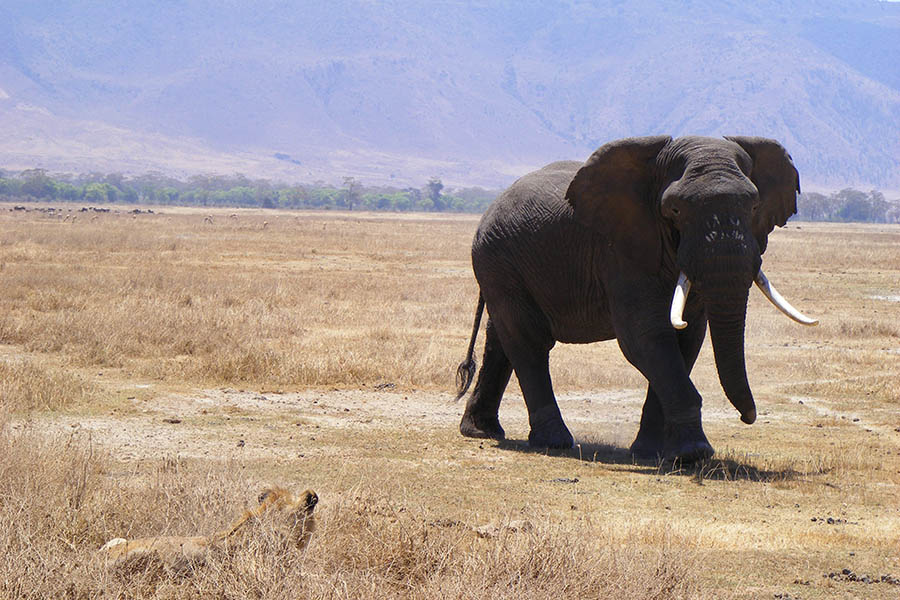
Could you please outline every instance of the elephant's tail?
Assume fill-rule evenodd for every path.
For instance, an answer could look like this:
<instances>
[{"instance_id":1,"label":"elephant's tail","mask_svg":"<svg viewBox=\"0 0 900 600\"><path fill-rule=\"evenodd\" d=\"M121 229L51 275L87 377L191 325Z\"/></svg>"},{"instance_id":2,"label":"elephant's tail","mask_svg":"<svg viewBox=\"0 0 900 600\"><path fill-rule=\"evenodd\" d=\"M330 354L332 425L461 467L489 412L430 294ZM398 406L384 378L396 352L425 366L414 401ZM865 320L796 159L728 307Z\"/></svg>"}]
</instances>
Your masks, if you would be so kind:
<instances>
[{"instance_id":1,"label":"elephant's tail","mask_svg":"<svg viewBox=\"0 0 900 600\"><path fill-rule=\"evenodd\" d=\"M474 358L474 353L476 340L480 325L485 303L483 296L480 291L470 342L465 360L459 364L456 375L457 391L456 399L459 400L467 391L474 377L476 370L476 362Z\"/></svg>"}]
</instances>

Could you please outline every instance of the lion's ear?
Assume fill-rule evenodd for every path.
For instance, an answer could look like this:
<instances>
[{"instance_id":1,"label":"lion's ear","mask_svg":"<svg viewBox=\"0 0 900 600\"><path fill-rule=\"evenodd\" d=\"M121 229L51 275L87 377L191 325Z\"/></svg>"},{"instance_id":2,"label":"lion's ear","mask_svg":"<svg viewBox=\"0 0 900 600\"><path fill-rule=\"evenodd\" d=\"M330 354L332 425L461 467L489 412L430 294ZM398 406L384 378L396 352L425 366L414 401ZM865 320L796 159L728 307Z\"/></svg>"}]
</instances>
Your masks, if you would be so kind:
<instances>
[{"instance_id":1,"label":"lion's ear","mask_svg":"<svg viewBox=\"0 0 900 600\"><path fill-rule=\"evenodd\" d=\"M315 492L311 490L307 490L304 494L304 499L305 505L308 510L312 510L317 504L319 499Z\"/></svg>"},{"instance_id":2,"label":"lion's ear","mask_svg":"<svg viewBox=\"0 0 900 600\"><path fill-rule=\"evenodd\" d=\"M260 493L258 497L258 503L260 504L264 503L267 498L273 493L273 489L267 489Z\"/></svg>"}]
</instances>

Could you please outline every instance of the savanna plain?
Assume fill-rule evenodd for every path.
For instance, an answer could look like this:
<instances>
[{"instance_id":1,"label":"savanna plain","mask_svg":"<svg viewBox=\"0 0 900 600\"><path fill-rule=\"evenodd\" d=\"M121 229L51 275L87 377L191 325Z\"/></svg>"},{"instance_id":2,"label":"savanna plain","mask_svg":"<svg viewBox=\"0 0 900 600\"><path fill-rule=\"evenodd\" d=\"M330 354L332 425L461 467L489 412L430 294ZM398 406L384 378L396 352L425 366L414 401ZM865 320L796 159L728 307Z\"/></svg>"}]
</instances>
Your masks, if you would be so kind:
<instances>
[{"instance_id":1,"label":"savanna plain","mask_svg":"<svg viewBox=\"0 0 900 600\"><path fill-rule=\"evenodd\" d=\"M900 590L900 227L794 223L771 234L765 272L791 302L822 323L807 329L785 319L754 290L748 310L746 362L761 416L752 427L742 424L720 390L707 341L692 375L704 399L704 426L717 455L697 466L633 462L626 450L636 432L646 384L611 342L554 348L550 365L562 412L577 441L573 451L531 451L523 402L514 377L500 410L507 442L467 440L456 432L464 401L454 401L455 367L465 356L478 294L468 257L476 216L155 209L153 213L15 210L0 204L0 598L652 598L898 598ZM254 503L260 490L272 484L319 493L318 529L303 554L248 537L235 552L213 555L188 575L151 567L127 572L107 568L95 553L111 537L211 534Z\"/></svg>"}]
</instances>

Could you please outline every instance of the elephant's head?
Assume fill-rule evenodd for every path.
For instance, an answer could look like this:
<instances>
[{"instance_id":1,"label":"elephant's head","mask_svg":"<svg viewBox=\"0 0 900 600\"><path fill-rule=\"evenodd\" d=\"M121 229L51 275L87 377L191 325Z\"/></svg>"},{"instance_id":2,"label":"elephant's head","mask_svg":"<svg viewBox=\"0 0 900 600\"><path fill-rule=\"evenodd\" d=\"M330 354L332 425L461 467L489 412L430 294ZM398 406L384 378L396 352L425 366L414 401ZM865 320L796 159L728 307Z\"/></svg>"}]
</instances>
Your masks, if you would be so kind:
<instances>
[{"instance_id":1,"label":"elephant's head","mask_svg":"<svg viewBox=\"0 0 900 600\"><path fill-rule=\"evenodd\" d=\"M682 313L687 294L692 284L705 309L720 381L729 400L738 409L744 422L752 423L757 415L747 378L744 357L744 332L749 289L754 281L778 307L800 322L815 324L787 304L770 285L761 270L761 256L767 245L767 237L776 225L782 226L795 211L800 179L789 155L777 141L755 137L734 137L720 138L658 136L620 140L603 146L594 153L572 180L566 195L578 220L604 234L611 244L640 269L670 281L679 275L670 313L673 327L683 328Z\"/></svg>"}]
</instances>

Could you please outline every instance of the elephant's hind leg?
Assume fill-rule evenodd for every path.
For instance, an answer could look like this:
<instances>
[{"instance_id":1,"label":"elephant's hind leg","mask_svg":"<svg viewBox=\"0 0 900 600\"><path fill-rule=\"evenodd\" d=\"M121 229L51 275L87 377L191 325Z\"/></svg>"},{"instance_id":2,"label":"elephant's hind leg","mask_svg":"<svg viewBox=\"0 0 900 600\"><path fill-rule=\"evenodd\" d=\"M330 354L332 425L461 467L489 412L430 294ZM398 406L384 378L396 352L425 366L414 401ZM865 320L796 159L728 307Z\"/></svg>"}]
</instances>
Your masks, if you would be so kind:
<instances>
[{"instance_id":1,"label":"elephant's hind leg","mask_svg":"<svg viewBox=\"0 0 900 600\"><path fill-rule=\"evenodd\" d=\"M505 320L497 320L498 334L504 340L506 351L518 379L528 412L530 429L528 440L532 447L562 448L572 448L574 440L563 420L553 391L549 368L549 352L555 342L542 318L537 317L540 313L535 310L523 319L520 314L510 327Z\"/></svg>"},{"instance_id":2,"label":"elephant's hind leg","mask_svg":"<svg viewBox=\"0 0 900 600\"><path fill-rule=\"evenodd\" d=\"M530 431L528 440L531 447L561 448L572 448L574 440L563 420L553 392L549 369L549 351L545 351L542 356L536 356L527 361L514 360L514 366L525 401L529 416Z\"/></svg>"},{"instance_id":3,"label":"elephant's hind leg","mask_svg":"<svg viewBox=\"0 0 900 600\"><path fill-rule=\"evenodd\" d=\"M476 438L489 438L501 440L505 438L505 433L499 422L498 413L502 396L511 376L512 366L502 347L493 321L488 317L486 328L486 337L484 355L474 389L468 400L460 425L460 431L464 436Z\"/></svg>"}]
</instances>

